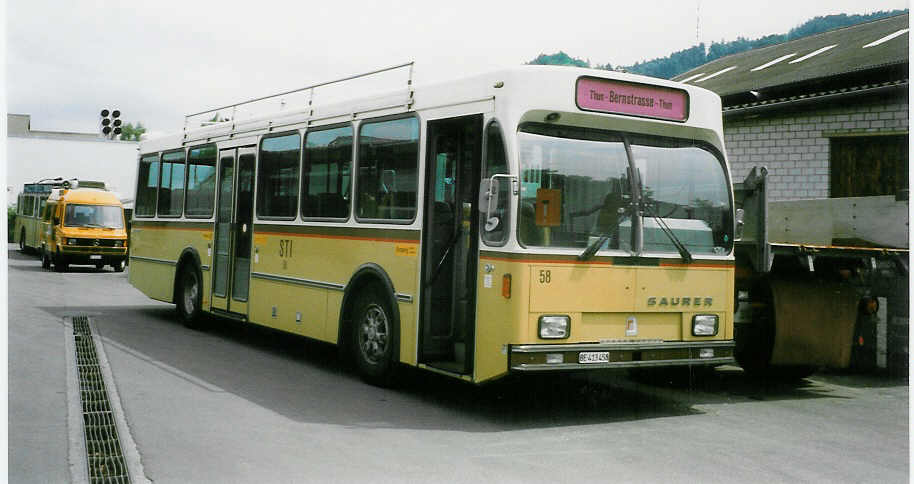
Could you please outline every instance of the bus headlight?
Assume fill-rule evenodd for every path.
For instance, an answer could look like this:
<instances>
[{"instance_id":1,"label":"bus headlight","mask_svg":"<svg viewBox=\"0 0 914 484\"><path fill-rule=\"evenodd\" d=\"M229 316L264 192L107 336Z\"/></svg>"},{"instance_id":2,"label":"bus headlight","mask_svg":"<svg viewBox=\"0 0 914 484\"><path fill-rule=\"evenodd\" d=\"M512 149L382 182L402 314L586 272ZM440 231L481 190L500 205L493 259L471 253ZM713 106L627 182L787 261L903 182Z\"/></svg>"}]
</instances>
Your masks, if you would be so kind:
<instances>
[{"instance_id":1,"label":"bus headlight","mask_svg":"<svg viewBox=\"0 0 914 484\"><path fill-rule=\"evenodd\" d=\"M123 241L121 240L116 240L114 243L114 247L122 247L123 245Z\"/></svg>"},{"instance_id":2,"label":"bus headlight","mask_svg":"<svg viewBox=\"0 0 914 484\"><path fill-rule=\"evenodd\" d=\"M539 337L542 339L561 339L568 338L570 333L570 317L565 315L545 315L539 317Z\"/></svg>"},{"instance_id":3,"label":"bus headlight","mask_svg":"<svg viewBox=\"0 0 914 484\"><path fill-rule=\"evenodd\" d=\"M715 336L718 331L718 315L701 314L693 316L692 325L692 336Z\"/></svg>"},{"instance_id":4,"label":"bus headlight","mask_svg":"<svg viewBox=\"0 0 914 484\"><path fill-rule=\"evenodd\" d=\"M66 241L67 245L76 245L78 241L78 239L74 238L67 238Z\"/></svg>"}]
</instances>

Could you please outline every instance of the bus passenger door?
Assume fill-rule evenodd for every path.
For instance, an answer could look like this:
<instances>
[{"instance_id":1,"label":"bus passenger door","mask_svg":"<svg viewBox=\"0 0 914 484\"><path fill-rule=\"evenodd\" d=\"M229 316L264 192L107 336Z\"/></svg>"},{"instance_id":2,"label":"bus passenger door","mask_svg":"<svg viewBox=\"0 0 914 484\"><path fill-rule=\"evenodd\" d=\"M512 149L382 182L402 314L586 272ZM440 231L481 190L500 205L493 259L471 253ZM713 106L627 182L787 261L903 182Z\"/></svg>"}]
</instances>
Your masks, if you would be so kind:
<instances>
[{"instance_id":1,"label":"bus passenger door","mask_svg":"<svg viewBox=\"0 0 914 484\"><path fill-rule=\"evenodd\" d=\"M463 375L471 375L473 371L474 338L476 297L476 272L478 253L478 181L480 176L482 115L428 122L428 132L422 249L422 275L419 362L435 368Z\"/></svg>"},{"instance_id":2,"label":"bus passenger door","mask_svg":"<svg viewBox=\"0 0 914 484\"><path fill-rule=\"evenodd\" d=\"M219 154L217 211L213 237L214 243L213 273L211 305L215 312L227 312L231 316L247 316L253 213L253 191L255 160L255 149L251 147L221 150Z\"/></svg>"}]
</instances>

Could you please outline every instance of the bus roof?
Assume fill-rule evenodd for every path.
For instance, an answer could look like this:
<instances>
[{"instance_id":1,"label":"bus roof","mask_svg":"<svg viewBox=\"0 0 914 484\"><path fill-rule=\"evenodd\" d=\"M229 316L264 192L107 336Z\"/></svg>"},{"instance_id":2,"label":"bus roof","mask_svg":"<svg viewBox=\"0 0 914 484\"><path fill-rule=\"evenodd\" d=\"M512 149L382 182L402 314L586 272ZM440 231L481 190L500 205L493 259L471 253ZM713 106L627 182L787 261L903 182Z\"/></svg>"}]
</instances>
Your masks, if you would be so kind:
<instances>
[{"instance_id":1,"label":"bus roof","mask_svg":"<svg viewBox=\"0 0 914 484\"><path fill-rule=\"evenodd\" d=\"M720 96L704 88L662 79L612 71L561 66L538 66L524 65L493 71L467 78L414 86L406 82L401 90L331 104L291 105L280 111L187 129L183 132L141 142L140 153L162 151L187 145L276 132L308 126L317 126L414 111L420 113L468 105L477 105L489 111L494 110L508 123L522 122L526 113L533 111L568 113L581 118L613 118L707 129L722 133ZM683 120L655 119L644 120L644 116L582 108L576 90L582 77L674 93L685 93L686 115ZM450 109L457 115L461 115L460 109Z\"/></svg>"}]
</instances>

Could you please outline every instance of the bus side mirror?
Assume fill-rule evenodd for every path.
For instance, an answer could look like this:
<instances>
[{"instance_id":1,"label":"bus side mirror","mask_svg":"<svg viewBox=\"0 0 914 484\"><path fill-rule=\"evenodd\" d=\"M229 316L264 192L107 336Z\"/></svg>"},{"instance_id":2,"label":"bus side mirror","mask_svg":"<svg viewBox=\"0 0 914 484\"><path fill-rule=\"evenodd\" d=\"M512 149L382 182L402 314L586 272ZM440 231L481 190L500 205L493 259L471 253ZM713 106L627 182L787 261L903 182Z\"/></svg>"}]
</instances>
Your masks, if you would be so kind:
<instances>
[{"instance_id":1,"label":"bus side mirror","mask_svg":"<svg viewBox=\"0 0 914 484\"><path fill-rule=\"evenodd\" d=\"M479 201L478 206L481 213L485 214L485 218L484 231L491 232L499 225L500 221L498 217L492 217L491 213L498 205L498 182L497 178L493 176L492 178L481 180L479 190Z\"/></svg>"},{"instance_id":2,"label":"bus side mirror","mask_svg":"<svg viewBox=\"0 0 914 484\"><path fill-rule=\"evenodd\" d=\"M478 206L480 212L488 214L490 213L490 207L498 207L498 181L495 177L481 180L479 190L479 201Z\"/></svg>"}]
</instances>

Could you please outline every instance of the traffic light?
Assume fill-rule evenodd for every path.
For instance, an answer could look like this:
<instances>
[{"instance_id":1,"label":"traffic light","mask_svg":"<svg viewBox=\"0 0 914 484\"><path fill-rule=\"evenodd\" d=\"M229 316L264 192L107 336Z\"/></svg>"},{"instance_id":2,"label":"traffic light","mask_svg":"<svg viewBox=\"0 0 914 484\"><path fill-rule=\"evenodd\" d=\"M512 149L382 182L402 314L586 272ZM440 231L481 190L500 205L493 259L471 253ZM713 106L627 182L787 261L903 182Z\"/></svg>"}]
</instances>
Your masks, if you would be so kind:
<instances>
[{"instance_id":1,"label":"traffic light","mask_svg":"<svg viewBox=\"0 0 914 484\"><path fill-rule=\"evenodd\" d=\"M100 113L100 127L101 133L106 137L113 138L120 135L122 131L121 126L122 122L120 118L120 111L116 109L113 110L103 109Z\"/></svg>"}]
</instances>

